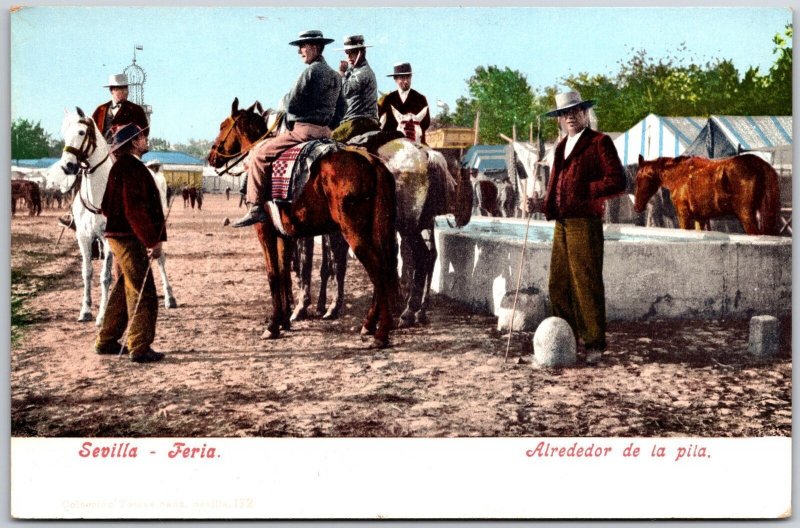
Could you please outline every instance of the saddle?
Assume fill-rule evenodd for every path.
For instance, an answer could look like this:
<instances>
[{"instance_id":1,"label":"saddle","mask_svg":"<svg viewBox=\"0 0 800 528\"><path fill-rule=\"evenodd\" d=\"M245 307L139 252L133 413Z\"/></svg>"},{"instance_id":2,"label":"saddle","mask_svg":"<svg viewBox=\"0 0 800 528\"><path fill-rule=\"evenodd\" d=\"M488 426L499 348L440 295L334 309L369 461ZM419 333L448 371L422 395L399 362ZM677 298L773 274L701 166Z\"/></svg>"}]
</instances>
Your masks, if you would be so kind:
<instances>
[{"instance_id":1,"label":"saddle","mask_svg":"<svg viewBox=\"0 0 800 528\"><path fill-rule=\"evenodd\" d=\"M310 177L312 165L320 158L339 149L339 144L332 140L326 139L322 140L315 140L299 144L284 151L272 164L272 200L279 203L290 203L295 197L299 196Z\"/></svg>"}]
</instances>

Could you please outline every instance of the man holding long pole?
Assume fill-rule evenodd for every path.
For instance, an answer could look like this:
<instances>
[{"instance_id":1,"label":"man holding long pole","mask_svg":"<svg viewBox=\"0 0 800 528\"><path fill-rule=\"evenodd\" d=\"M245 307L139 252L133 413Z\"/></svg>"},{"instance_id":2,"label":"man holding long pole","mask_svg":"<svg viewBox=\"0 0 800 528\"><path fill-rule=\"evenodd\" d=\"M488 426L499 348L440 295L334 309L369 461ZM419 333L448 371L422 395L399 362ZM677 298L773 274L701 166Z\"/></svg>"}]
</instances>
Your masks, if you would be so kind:
<instances>
[{"instance_id":1,"label":"man holding long pole","mask_svg":"<svg viewBox=\"0 0 800 528\"><path fill-rule=\"evenodd\" d=\"M107 219L105 234L119 269L116 281L110 293L103 323L95 343L95 352L99 354L118 354L120 350L119 339L124 336L129 323L126 344L130 360L139 363L155 362L164 358L164 354L152 350L158 312L158 299L150 264L152 259L158 258L162 251L162 244L167 238L164 216L159 191L151 174L141 160L141 156L148 151L147 137L138 125L131 123L118 130L113 136L112 147L116 161L112 167L102 203L102 210Z\"/></svg>"},{"instance_id":2,"label":"man holding long pole","mask_svg":"<svg viewBox=\"0 0 800 528\"><path fill-rule=\"evenodd\" d=\"M577 92L556 94L556 109L545 115L558 118L560 127L568 134L556 147L551 177L548 184L543 206L547 219L556 221L550 267L549 290L552 313L568 322L579 341L578 348L584 354L586 364L598 363L606 346L606 318L603 273L604 240L602 218L605 200L624 191L626 182L620 160L610 136L589 129L588 108L594 105L594 100L583 101Z\"/></svg>"}]
</instances>

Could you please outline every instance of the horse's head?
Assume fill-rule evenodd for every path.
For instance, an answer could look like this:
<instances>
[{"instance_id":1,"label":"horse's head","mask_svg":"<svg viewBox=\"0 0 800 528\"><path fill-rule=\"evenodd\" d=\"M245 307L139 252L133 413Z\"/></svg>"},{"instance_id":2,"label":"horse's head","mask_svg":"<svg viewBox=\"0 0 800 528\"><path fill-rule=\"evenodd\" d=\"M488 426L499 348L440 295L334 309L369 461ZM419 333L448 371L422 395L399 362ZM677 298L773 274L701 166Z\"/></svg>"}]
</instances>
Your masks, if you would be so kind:
<instances>
[{"instance_id":1,"label":"horse's head","mask_svg":"<svg viewBox=\"0 0 800 528\"><path fill-rule=\"evenodd\" d=\"M418 144L422 141L422 134L421 123L429 111L427 106L417 113L416 114L412 113L402 114L392 106L390 106L393 115L398 124L397 131L401 132L408 139Z\"/></svg>"},{"instance_id":2,"label":"horse's head","mask_svg":"<svg viewBox=\"0 0 800 528\"><path fill-rule=\"evenodd\" d=\"M221 123L219 133L210 150L208 161L214 168L219 168L239 158L253 143L266 134L267 127L260 103L256 102L247 109L238 109L239 101L236 97L233 102L230 115Z\"/></svg>"},{"instance_id":3,"label":"horse's head","mask_svg":"<svg viewBox=\"0 0 800 528\"><path fill-rule=\"evenodd\" d=\"M102 135L97 132L97 128L93 120L78 107L75 114L66 111L61 130L65 144L60 161L61 168L66 175L76 175L80 169L90 168L92 164L92 158L99 156L106 157L109 151L108 146Z\"/></svg>"},{"instance_id":4,"label":"horse's head","mask_svg":"<svg viewBox=\"0 0 800 528\"><path fill-rule=\"evenodd\" d=\"M655 194L662 185L662 181L660 171L660 164L658 160L652 161L647 161L640 155L638 160L639 164L636 179L634 210L639 213L644 211L650 198Z\"/></svg>"}]
</instances>

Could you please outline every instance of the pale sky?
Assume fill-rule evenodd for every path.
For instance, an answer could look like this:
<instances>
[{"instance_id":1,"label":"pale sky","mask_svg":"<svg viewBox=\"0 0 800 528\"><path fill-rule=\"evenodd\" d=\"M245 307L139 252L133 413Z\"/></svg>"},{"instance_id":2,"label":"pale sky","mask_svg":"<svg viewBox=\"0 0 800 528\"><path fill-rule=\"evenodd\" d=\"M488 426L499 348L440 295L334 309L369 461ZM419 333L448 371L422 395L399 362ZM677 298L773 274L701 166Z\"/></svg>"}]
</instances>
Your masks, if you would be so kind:
<instances>
[{"instance_id":1,"label":"pale sky","mask_svg":"<svg viewBox=\"0 0 800 528\"><path fill-rule=\"evenodd\" d=\"M109 74L122 72L132 61L135 44L145 48L137 53L137 64L147 72L143 98L153 107L151 136L177 143L195 139L213 139L235 96L246 106L259 99L265 107L274 106L292 85L304 67L294 47L287 44L303 30L318 29L337 41L328 46L324 56L334 68L345 55L339 49L345 34L363 34L369 47L368 58L383 93L396 88L388 76L395 62L410 61L414 70L413 87L427 96L434 116L438 99L454 110L457 97L468 95L466 82L477 66L495 65L521 71L535 90L559 83L571 73L616 74L620 61L630 60L634 49L644 49L653 58L676 56L688 62L703 63L717 58L731 59L742 74L752 65L765 72L774 61L772 37L792 21L789 8L565 8L453 7L425 8L330 7L285 8L270 6L222 8L104 7L27 7L11 13L11 119L24 118L39 122L54 137L59 138L64 108L79 106L88 113L110 98L106 84Z\"/></svg>"}]
</instances>

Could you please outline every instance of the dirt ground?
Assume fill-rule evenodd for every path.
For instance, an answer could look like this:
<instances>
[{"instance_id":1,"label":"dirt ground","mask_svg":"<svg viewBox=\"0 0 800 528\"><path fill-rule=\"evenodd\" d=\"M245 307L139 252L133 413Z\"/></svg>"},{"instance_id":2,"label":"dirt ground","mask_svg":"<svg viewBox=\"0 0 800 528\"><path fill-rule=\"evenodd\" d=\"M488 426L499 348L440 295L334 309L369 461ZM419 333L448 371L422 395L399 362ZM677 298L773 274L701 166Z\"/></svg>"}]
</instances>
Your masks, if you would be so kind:
<instances>
[{"instance_id":1,"label":"dirt ground","mask_svg":"<svg viewBox=\"0 0 800 528\"><path fill-rule=\"evenodd\" d=\"M334 323L315 319L296 323L291 332L274 341L260 340L270 302L263 260L253 230L223 227L223 218L239 218L238 195L226 201L224 195L207 195L202 212L176 202L169 218L168 271L179 308L160 309L155 349L168 354L161 363L141 365L113 356L93 354L94 323L76 323L81 300L80 256L71 231L55 246L60 230L55 218L64 211L45 210L40 218L17 215L11 222L12 307L21 303L20 314L12 317L11 398L12 436L73 437L311 437L682 436L791 436L791 379L790 320L782 321L782 343L779 358L763 362L747 357L748 320L610 322L608 351L599 366L549 370L534 369L526 360L532 353L531 334L514 334L507 363L503 361L507 338L497 333L495 317L472 313L441 295L434 297L428 326L394 332L390 349L368 350L357 333L372 293L361 264L352 259L348 272L345 315ZM95 283L93 299L96 307L100 289Z\"/></svg>"}]
</instances>

